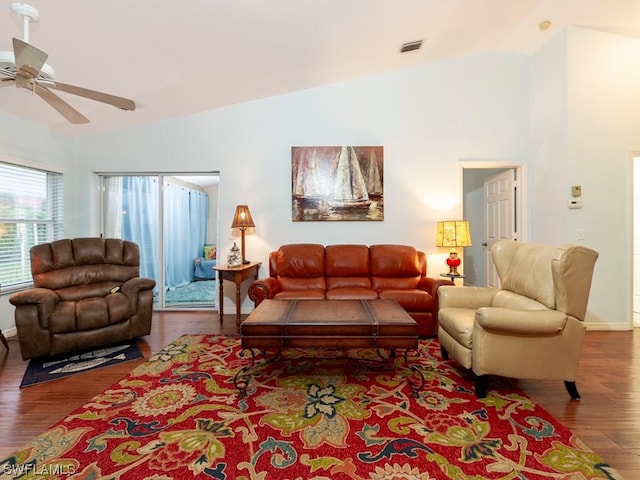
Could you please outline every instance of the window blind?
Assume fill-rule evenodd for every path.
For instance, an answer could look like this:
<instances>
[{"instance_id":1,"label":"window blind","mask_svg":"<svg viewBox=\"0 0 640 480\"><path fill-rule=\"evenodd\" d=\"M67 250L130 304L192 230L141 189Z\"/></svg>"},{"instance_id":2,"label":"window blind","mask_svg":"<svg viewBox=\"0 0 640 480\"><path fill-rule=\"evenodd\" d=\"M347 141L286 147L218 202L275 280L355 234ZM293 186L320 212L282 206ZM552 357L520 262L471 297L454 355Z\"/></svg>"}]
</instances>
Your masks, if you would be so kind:
<instances>
[{"instance_id":1,"label":"window blind","mask_svg":"<svg viewBox=\"0 0 640 480\"><path fill-rule=\"evenodd\" d=\"M20 286L31 282L30 249L34 245L63 238L63 189L62 174L38 169L0 162L0 284L3 289Z\"/></svg>"}]
</instances>

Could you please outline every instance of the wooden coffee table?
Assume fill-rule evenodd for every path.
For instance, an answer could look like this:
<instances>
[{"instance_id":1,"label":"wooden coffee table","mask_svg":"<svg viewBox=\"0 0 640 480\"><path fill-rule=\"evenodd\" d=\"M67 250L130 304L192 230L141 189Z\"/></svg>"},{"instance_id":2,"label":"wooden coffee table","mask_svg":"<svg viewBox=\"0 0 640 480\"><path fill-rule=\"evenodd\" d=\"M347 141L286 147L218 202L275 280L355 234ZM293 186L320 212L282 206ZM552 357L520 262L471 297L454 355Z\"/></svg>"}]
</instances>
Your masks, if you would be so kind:
<instances>
[{"instance_id":1,"label":"wooden coffee table","mask_svg":"<svg viewBox=\"0 0 640 480\"><path fill-rule=\"evenodd\" d=\"M255 359L253 349L265 350L276 350L276 354L270 361L278 358L281 351L287 348L321 348L339 350L363 348L388 349L395 356L395 349L403 349L405 353L405 366L420 377L420 382L410 382L415 397L424 383L421 372L416 368L408 365L407 352L418 348L417 324L395 300L276 300L268 299L263 301L240 325L242 349L251 351L253 360L251 365L244 367L237 373L235 383L242 396L246 396L246 390L250 377L249 371L255 368ZM381 361L388 362L389 358L380 354Z\"/></svg>"}]
</instances>

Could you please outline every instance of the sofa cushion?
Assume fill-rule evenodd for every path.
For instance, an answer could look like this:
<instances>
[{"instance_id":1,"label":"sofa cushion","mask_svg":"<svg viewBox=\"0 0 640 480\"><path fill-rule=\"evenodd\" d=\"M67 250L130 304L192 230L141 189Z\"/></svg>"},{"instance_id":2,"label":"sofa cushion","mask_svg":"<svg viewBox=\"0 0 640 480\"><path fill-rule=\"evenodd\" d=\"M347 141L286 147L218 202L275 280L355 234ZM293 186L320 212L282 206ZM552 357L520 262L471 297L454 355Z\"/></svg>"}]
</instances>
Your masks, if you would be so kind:
<instances>
[{"instance_id":1,"label":"sofa cushion","mask_svg":"<svg viewBox=\"0 0 640 480\"><path fill-rule=\"evenodd\" d=\"M347 300L362 299L371 300L378 299L379 297L377 292L369 288L353 287L342 287L338 288L333 288L326 291L326 298L332 300Z\"/></svg>"},{"instance_id":2,"label":"sofa cushion","mask_svg":"<svg viewBox=\"0 0 640 480\"><path fill-rule=\"evenodd\" d=\"M60 299L64 301L77 301L88 298L95 297L104 297L121 286L121 282L110 281L105 282L100 282L85 284L80 284L56 290L56 292Z\"/></svg>"},{"instance_id":3,"label":"sofa cushion","mask_svg":"<svg viewBox=\"0 0 640 480\"><path fill-rule=\"evenodd\" d=\"M421 267L417 252L414 247L401 245L371 245L370 252L372 279L372 288L377 291L388 289L413 289L418 288L421 276Z\"/></svg>"},{"instance_id":4,"label":"sofa cushion","mask_svg":"<svg viewBox=\"0 0 640 480\"><path fill-rule=\"evenodd\" d=\"M273 297L274 299L283 300L317 300L325 298L325 291L318 289L299 289L295 290L291 289L278 292Z\"/></svg>"},{"instance_id":5,"label":"sofa cushion","mask_svg":"<svg viewBox=\"0 0 640 480\"><path fill-rule=\"evenodd\" d=\"M281 246L277 253L276 263L278 280L281 286L282 290L326 290L325 269L325 261L324 246L317 244L291 244Z\"/></svg>"},{"instance_id":6,"label":"sofa cushion","mask_svg":"<svg viewBox=\"0 0 640 480\"><path fill-rule=\"evenodd\" d=\"M131 278L139 276L139 252L136 244L118 239L88 238L64 239L49 243L33 246L30 252L32 276L34 281L34 286L56 290L67 287L105 281L112 281L121 283Z\"/></svg>"},{"instance_id":7,"label":"sofa cushion","mask_svg":"<svg viewBox=\"0 0 640 480\"><path fill-rule=\"evenodd\" d=\"M52 334L57 334L93 330L105 327L128 320L131 315L131 306L127 296L119 292L102 297L90 297L75 301L61 301L55 308L49 319L49 329Z\"/></svg>"},{"instance_id":8,"label":"sofa cushion","mask_svg":"<svg viewBox=\"0 0 640 480\"><path fill-rule=\"evenodd\" d=\"M341 288L358 288L367 290L371 290L369 248L365 245L332 245L326 247L326 263L327 289L330 290ZM368 294L366 298L372 298Z\"/></svg>"},{"instance_id":9,"label":"sofa cushion","mask_svg":"<svg viewBox=\"0 0 640 480\"><path fill-rule=\"evenodd\" d=\"M555 302L554 283L552 275L551 264L556 252L556 248L535 244L517 244L511 259L510 266L501 280L501 288L534 299L549 308L555 309Z\"/></svg>"},{"instance_id":10,"label":"sofa cushion","mask_svg":"<svg viewBox=\"0 0 640 480\"><path fill-rule=\"evenodd\" d=\"M498 307L521 310L549 310L546 306L537 301L522 295L506 290L500 290L493 298L491 305L493 307Z\"/></svg>"},{"instance_id":11,"label":"sofa cushion","mask_svg":"<svg viewBox=\"0 0 640 480\"><path fill-rule=\"evenodd\" d=\"M277 253L277 272L278 276L287 277L313 277L320 276L324 277L325 273L325 261L324 246L317 244L293 244L280 247Z\"/></svg>"},{"instance_id":12,"label":"sofa cushion","mask_svg":"<svg viewBox=\"0 0 640 480\"><path fill-rule=\"evenodd\" d=\"M203 257L207 260L217 260L217 245L204 245L203 248Z\"/></svg>"}]
</instances>

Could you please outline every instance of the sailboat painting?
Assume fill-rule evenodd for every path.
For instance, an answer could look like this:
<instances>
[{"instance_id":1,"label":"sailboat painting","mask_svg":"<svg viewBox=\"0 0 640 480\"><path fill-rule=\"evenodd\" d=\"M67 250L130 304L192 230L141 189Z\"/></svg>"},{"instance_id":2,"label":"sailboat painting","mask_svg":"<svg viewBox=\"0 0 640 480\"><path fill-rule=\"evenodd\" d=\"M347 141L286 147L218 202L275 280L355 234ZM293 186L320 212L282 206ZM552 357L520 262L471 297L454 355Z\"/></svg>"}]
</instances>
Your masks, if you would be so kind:
<instances>
[{"instance_id":1,"label":"sailboat painting","mask_svg":"<svg viewBox=\"0 0 640 480\"><path fill-rule=\"evenodd\" d=\"M294 146L291 153L292 163L292 221L384 221L383 170L383 146L320 146L314 147Z\"/></svg>"}]
</instances>

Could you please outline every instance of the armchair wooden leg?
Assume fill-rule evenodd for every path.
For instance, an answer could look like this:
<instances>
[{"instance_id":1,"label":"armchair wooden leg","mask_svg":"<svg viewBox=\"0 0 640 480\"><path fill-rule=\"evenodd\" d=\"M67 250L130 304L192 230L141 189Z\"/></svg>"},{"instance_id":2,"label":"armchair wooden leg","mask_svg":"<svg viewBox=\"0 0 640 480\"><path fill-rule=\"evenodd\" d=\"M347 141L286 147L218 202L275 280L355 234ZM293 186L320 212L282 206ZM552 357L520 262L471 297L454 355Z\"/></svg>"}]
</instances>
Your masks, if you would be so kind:
<instances>
[{"instance_id":1,"label":"armchair wooden leg","mask_svg":"<svg viewBox=\"0 0 640 480\"><path fill-rule=\"evenodd\" d=\"M475 391L477 398L482 398L486 397L487 393L487 375L476 375L475 380Z\"/></svg>"},{"instance_id":2,"label":"armchair wooden leg","mask_svg":"<svg viewBox=\"0 0 640 480\"><path fill-rule=\"evenodd\" d=\"M576 383L571 381L564 381L565 387L572 399L576 400L580 400L582 398L581 397L577 389Z\"/></svg>"}]
</instances>

